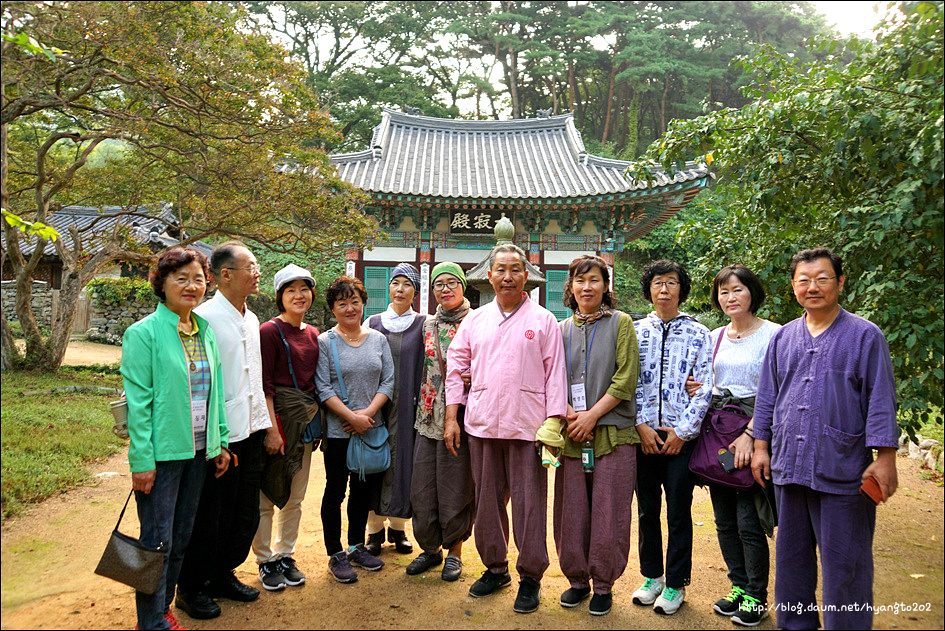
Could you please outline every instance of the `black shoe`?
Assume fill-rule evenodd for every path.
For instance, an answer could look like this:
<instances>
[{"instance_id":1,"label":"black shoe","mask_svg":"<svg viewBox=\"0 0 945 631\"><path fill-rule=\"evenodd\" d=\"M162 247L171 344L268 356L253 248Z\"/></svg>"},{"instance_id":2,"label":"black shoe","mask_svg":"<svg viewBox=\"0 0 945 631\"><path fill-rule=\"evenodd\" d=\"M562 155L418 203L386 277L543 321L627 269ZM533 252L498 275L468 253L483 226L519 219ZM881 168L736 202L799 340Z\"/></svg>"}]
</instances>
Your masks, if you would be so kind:
<instances>
[{"instance_id":1,"label":"black shoe","mask_svg":"<svg viewBox=\"0 0 945 631\"><path fill-rule=\"evenodd\" d=\"M292 557L288 556L279 559L283 577L287 585L292 586L298 586L304 584L306 579L305 575L297 568L295 560Z\"/></svg>"},{"instance_id":2,"label":"black shoe","mask_svg":"<svg viewBox=\"0 0 945 631\"><path fill-rule=\"evenodd\" d=\"M525 577L521 579L518 593L513 606L513 610L517 613L530 613L537 610L539 606L541 593L541 585L539 581L530 577Z\"/></svg>"},{"instance_id":3,"label":"black shoe","mask_svg":"<svg viewBox=\"0 0 945 631\"><path fill-rule=\"evenodd\" d=\"M286 588L286 580L282 573L282 565L279 559L260 564L259 569L259 579L263 586L268 591L278 591Z\"/></svg>"},{"instance_id":4,"label":"black shoe","mask_svg":"<svg viewBox=\"0 0 945 631\"><path fill-rule=\"evenodd\" d=\"M441 564L443 559L442 552L438 550L434 553L423 552L406 567L406 573L409 575L417 575Z\"/></svg>"},{"instance_id":5,"label":"black shoe","mask_svg":"<svg viewBox=\"0 0 945 631\"><path fill-rule=\"evenodd\" d=\"M372 555L376 557L380 555L382 545L385 540L385 534L383 530L369 535L367 540L364 545L367 551Z\"/></svg>"},{"instance_id":6,"label":"black shoe","mask_svg":"<svg viewBox=\"0 0 945 631\"><path fill-rule=\"evenodd\" d=\"M607 614L611 611L612 605L612 593L602 594L597 594L595 593L592 598L589 605L589 614L597 616L602 616Z\"/></svg>"},{"instance_id":7,"label":"black shoe","mask_svg":"<svg viewBox=\"0 0 945 631\"><path fill-rule=\"evenodd\" d=\"M561 607L572 608L576 607L587 598L590 596L591 591L591 587L579 588L572 587L562 593L560 600Z\"/></svg>"},{"instance_id":8,"label":"black shoe","mask_svg":"<svg viewBox=\"0 0 945 631\"><path fill-rule=\"evenodd\" d=\"M215 618L221 615L221 608L206 592L200 591L188 593L178 593L175 602L176 607L194 619L210 619Z\"/></svg>"},{"instance_id":9,"label":"black shoe","mask_svg":"<svg viewBox=\"0 0 945 631\"><path fill-rule=\"evenodd\" d=\"M251 586L244 584L238 580L232 571L220 579L209 582L208 591L208 595L214 598L225 598L236 601L243 602L251 602L256 600L260 594L259 590Z\"/></svg>"},{"instance_id":10,"label":"black shoe","mask_svg":"<svg viewBox=\"0 0 945 631\"><path fill-rule=\"evenodd\" d=\"M469 594L471 597L480 598L490 595L498 589L506 586L511 583L511 578L507 570L500 574L494 573L487 569L482 576L470 587Z\"/></svg>"},{"instance_id":11,"label":"black shoe","mask_svg":"<svg viewBox=\"0 0 945 631\"><path fill-rule=\"evenodd\" d=\"M396 551L401 554L413 554L413 544L408 540L404 531L389 528L387 537L389 542L395 544Z\"/></svg>"},{"instance_id":12,"label":"black shoe","mask_svg":"<svg viewBox=\"0 0 945 631\"><path fill-rule=\"evenodd\" d=\"M458 580L462 574L463 564L459 557L452 555L448 555L445 560L441 575L442 580L450 582Z\"/></svg>"}]
</instances>

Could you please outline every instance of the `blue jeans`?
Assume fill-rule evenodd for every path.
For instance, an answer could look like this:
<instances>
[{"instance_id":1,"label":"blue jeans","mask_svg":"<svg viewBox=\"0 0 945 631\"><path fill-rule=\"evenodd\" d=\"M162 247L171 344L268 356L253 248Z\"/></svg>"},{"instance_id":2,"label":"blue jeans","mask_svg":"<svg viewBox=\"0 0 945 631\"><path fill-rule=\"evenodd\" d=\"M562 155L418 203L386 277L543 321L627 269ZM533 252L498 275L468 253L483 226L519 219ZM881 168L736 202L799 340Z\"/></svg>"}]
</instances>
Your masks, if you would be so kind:
<instances>
[{"instance_id":1,"label":"blue jeans","mask_svg":"<svg viewBox=\"0 0 945 631\"><path fill-rule=\"evenodd\" d=\"M766 536L759 520L754 500L756 493L763 492L757 485L748 490L742 491L710 482L709 487L715 519L719 545L728 569L728 577L732 585L742 588L749 595L767 604L767 591L769 578L769 549Z\"/></svg>"},{"instance_id":2,"label":"blue jeans","mask_svg":"<svg viewBox=\"0 0 945 631\"><path fill-rule=\"evenodd\" d=\"M135 492L139 522L141 526L140 540L147 545L156 547L162 540L165 544L164 561L164 573L155 594L151 595L136 591L136 603L139 629L168 629L169 625L164 616L173 601L176 586L183 558L188 545L207 469L204 450L199 450L193 459L157 462L155 481L150 493Z\"/></svg>"}]
</instances>

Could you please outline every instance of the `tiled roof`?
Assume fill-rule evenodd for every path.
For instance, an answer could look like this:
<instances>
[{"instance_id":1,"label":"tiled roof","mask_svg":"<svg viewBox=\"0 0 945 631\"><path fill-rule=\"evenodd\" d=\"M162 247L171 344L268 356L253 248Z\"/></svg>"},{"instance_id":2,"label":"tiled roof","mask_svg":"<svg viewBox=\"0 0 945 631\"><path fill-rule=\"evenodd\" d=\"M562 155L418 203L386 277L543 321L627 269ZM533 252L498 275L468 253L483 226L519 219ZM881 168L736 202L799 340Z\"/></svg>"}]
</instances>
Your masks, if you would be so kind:
<instances>
[{"instance_id":1,"label":"tiled roof","mask_svg":"<svg viewBox=\"0 0 945 631\"><path fill-rule=\"evenodd\" d=\"M546 118L487 121L431 118L384 109L382 122L374 130L371 148L361 152L333 155L331 159L342 179L368 192L422 196L494 199L582 197L638 191L648 188L647 183L634 181L625 176L628 162L588 155L570 113ZM686 169L670 177L657 167L653 172L656 187L701 179L708 175L708 168L689 162Z\"/></svg>"},{"instance_id":2,"label":"tiled roof","mask_svg":"<svg viewBox=\"0 0 945 631\"><path fill-rule=\"evenodd\" d=\"M79 231L83 246L87 254L94 255L101 249L100 238L111 233L117 223L127 226L132 230L131 235L140 242L151 244L153 248L159 250L176 245L180 242L167 234L168 228L176 225L176 217L167 209L155 210L141 207L130 210L120 207L110 206L101 208L80 206L66 206L49 214L45 223L56 229L64 246L70 250L75 246L69 227L75 226ZM35 246L35 239L20 238L20 247L25 256L31 255ZM57 256L55 242L47 241L43 252L45 256ZM208 256L213 247L199 241L191 245Z\"/></svg>"}]
</instances>

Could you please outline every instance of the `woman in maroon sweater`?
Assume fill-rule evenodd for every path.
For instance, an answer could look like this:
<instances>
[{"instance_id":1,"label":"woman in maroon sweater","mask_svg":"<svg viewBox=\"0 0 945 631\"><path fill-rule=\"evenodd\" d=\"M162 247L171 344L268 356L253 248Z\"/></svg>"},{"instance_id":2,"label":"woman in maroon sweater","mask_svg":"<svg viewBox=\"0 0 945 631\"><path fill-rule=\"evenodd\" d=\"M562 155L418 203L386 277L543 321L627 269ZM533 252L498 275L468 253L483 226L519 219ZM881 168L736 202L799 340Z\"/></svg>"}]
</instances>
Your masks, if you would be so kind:
<instances>
[{"instance_id":1,"label":"woman in maroon sweater","mask_svg":"<svg viewBox=\"0 0 945 631\"><path fill-rule=\"evenodd\" d=\"M313 449L317 447L321 436L321 428L314 377L318 361L318 329L303 322L303 317L313 303L315 281L306 269L290 264L275 275L276 302L281 314L260 326L260 339L263 373L263 388L273 426L279 425L283 444L266 444L267 454L260 497L260 523L252 546L260 567L259 578L264 588L272 591L303 584L306 576L297 568L293 557L301 516L301 504L306 492ZM277 519L278 528L273 528L275 506L280 508Z\"/></svg>"}]
</instances>

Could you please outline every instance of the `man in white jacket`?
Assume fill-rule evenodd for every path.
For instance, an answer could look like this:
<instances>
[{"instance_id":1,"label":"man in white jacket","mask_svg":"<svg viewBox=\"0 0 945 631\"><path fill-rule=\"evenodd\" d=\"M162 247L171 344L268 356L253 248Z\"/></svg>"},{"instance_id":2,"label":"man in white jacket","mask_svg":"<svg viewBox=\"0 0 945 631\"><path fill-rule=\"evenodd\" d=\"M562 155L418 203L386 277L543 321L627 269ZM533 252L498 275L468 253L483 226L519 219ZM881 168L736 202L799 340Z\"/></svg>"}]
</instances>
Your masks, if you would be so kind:
<instances>
[{"instance_id":1,"label":"man in white jacket","mask_svg":"<svg viewBox=\"0 0 945 631\"><path fill-rule=\"evenodd\" d=\"M221 477L207 476L196 518L192 537L182 568L176 603L177 607L195 619L207 619L219 616L221 609L212 598L225 598L245 602L254 601L259 595L258 589L241 583L232 571L247 558L259 521L259 492L264 448L281 449L281 439L277 428L271 427L263 389L258 317L246 307L247 296L258 293L259 267L254 256L242 243L232 241L217 246L210 255L210 269L219 288L214 297L197 308L195 312L208 321L215 335L221 358L226 405L226 417L230 432L229 448L233 455L230 470Z\"/></svg>"}]
</instances>

